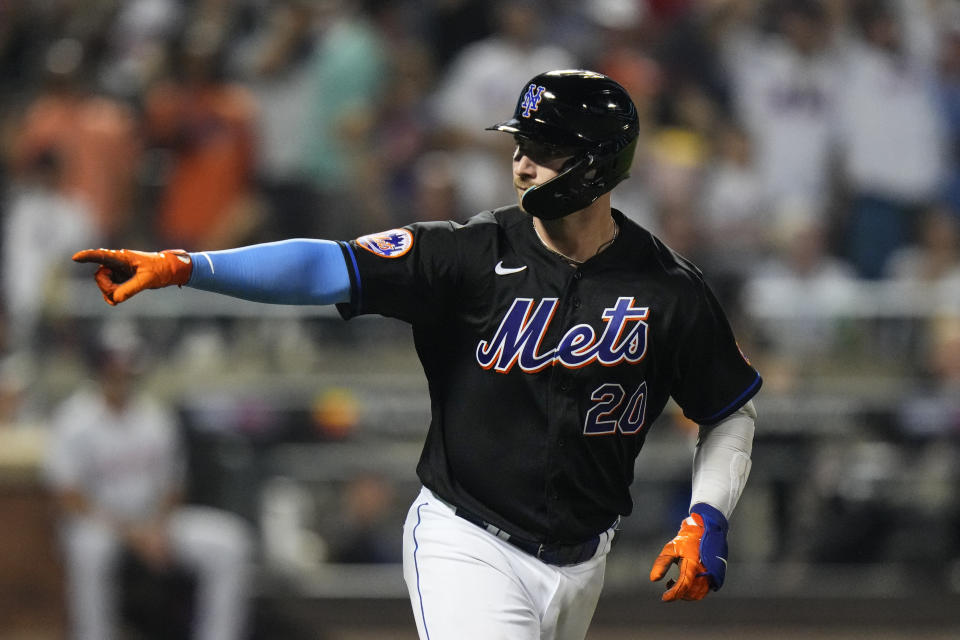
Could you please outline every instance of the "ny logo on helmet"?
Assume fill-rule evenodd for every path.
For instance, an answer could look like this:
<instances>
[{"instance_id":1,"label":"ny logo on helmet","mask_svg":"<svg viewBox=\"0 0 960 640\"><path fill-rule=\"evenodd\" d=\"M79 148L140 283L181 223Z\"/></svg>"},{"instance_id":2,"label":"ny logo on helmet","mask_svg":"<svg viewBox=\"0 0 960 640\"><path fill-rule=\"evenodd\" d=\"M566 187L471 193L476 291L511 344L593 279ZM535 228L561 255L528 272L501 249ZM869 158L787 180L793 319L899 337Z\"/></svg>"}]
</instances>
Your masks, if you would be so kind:
<instances>
[{"instance_id":1,"label":"ny logo on helmet","mask_svg":"<svg viewBox=\"0 0 960 640\"><path fill-rule=\"evenodd\" d=\"M523 110L521 115L525 118L529 118L532 111L537 111L542 98L542 94L545 88L543 85L530 84L523 98L521 105Z\"/></svg>"}]
</instances>

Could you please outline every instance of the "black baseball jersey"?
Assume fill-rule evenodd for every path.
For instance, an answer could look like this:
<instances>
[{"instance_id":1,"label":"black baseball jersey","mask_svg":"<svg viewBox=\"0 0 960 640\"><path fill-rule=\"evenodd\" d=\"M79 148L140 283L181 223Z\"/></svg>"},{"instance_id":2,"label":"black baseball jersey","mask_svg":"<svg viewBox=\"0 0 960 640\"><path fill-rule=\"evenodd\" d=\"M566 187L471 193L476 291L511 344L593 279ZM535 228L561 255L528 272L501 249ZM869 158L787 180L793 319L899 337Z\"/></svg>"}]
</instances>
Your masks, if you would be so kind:
<instances>
[{"instance_id":1,"label":"black baseball jersey","mask_svg":"<svg viewBox=\"0 0 960 640\"><path fill-rule=\"evenodd\" d=\"M652 424L672 395L687 417L701 424L715 423L742 407L760 388L761 378L740 352L723 311L697 269L640 226L613 211L621 233L602 253L575 267L545 247L536 234L530 216L515 206L478 214L465 223L422 222L342 244L352 280L351 303L338 306L344 318L373 312L410 322L431 395L432 420L417 471L422 483L437 495L516 536L549 543L578 543L608 528L618 516L630 514L634 463Z\"/></svg>"}]
</instances>

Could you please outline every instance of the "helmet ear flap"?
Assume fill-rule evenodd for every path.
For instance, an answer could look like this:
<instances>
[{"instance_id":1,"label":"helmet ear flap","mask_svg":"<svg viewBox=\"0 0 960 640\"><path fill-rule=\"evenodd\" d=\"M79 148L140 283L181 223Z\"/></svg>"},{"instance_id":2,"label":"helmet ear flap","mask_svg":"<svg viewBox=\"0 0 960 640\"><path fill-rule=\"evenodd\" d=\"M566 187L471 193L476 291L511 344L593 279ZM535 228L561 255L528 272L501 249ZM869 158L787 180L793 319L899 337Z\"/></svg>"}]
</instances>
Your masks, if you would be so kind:
<instances>
[{"instance_id":1,"label":"helmet ear flap","mask_svg":"<svg viewBox=\"0 0 960 640\"><path fill-rule=\"evenodd\" d=\"M613 148L603 152L588 152L575 158L555 177L539 185L526 189L521 198L521 207L529 214L544 219L557 219L585 208L629 176L629 172L637 142L635 138L622 148Z\"/></svg>"},{"instance_id":2,"label":"helmet ear flap","mask_svg":"<svg viewBox=\"0 0 960 640\"><path fill-rule=\"evenodd\" d=\"M565 170L551 179L528 189L522 195L520 205L528 213L542 219L557 219L584 208L597 199L602 192L589 188L584 180L586 173L596 173L596 156L590 152L573 161Z\"/></svg>"}]
</instances>

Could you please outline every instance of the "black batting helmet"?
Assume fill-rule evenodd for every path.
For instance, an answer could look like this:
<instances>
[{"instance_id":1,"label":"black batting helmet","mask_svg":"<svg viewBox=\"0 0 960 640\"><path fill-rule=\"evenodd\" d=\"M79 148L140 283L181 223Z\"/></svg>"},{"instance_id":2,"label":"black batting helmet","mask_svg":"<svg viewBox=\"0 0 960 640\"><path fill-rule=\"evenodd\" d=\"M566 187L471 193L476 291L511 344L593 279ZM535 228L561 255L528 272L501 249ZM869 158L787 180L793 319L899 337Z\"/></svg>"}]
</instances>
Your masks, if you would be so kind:
<instances>
[{"instance_id":1,"label":"black batting helmet","mask_svg":"<svg viewBox=\"0 0 960 640\"><path fill-rule=\"evenodd\" d=\"M635 106L624 88L604 74L583 70L559 70L539 74L526 84L517 103L513 118L492 126L488 130L502 131L554 149L557 156L571 155L571 159L556 177L542 184L527 189L521 197L521 205L529 214L546 219L560 218L584 208L628 177L639 133L639 120Z\"/></svg>"}]
</instances>

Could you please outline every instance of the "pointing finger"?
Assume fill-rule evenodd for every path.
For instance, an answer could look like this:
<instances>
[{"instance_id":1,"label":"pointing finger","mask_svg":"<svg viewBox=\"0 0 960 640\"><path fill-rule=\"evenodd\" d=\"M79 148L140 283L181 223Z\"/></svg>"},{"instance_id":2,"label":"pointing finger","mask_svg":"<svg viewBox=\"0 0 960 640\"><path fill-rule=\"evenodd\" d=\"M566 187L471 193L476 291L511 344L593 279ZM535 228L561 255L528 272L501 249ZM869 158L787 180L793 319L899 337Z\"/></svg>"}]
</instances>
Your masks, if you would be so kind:
<instances>
[{"instance_id":1,"label":"pointing finger","mask_svg":"<svg viewBox=\"0 0 960 640\"><path fill-rule=\"evenodd\" d=\"M79 263L98 263L119 270L130 268L129 261L124 258L117 252L112 250L98 249L90 249L77 252L73 255L72 259Z\"/></svg>"}]
</instances>

